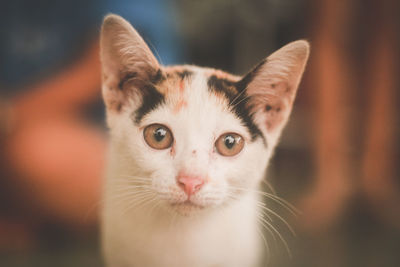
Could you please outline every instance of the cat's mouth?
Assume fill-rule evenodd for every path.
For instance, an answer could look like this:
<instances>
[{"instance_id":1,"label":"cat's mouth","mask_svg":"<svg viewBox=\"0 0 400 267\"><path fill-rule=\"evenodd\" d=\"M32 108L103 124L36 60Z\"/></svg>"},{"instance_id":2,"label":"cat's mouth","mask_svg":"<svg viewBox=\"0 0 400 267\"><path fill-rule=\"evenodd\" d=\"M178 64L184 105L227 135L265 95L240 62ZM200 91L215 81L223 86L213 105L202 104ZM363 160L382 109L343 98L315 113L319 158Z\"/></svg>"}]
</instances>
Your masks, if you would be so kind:
<instances>
[{"instance_id":1,"label":"cat's mouth","mask_svg":"<svg viewBox=\"0 0 400 267\"><path fill-rule=\"evenodd\" d=\"M174 207L192 207L202 209L205 207L194 202L190 200L187 200L183 202L175 202L170 204Z\"/></svg>"},{"instance_id":2,"label":"cat's mouth","mask_svg":"<svg viewBox=\"0 0 400 267\"><path fill-rule=\"evenodd\" d=\"M179 213L183 215L188 215L194 212L199 211L204 209L205 207L194 202L190 200L187 200L183 202L177 202L171 203L171 206Z\"/></svg>"}]
</instances>

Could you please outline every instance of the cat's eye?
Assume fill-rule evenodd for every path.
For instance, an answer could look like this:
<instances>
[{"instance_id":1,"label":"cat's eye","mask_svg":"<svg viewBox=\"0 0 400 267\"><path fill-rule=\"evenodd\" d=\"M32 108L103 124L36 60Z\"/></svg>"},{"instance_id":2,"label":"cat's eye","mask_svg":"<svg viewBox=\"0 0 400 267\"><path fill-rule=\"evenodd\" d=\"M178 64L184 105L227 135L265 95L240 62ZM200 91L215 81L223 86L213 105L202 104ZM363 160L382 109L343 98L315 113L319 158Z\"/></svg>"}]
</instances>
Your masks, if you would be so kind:
<instances>
[{"instance_id":1,"label":"cat's eye","mask_svg":"<svg viewBox=\"0 0 400 267\"><path fill-rule=\"evenodd\" d=\"M215 144L216 150L217 148L218 153L224 156L233 156L237 154L242 150L244 146L244 142L243 137L238 134L234 133L225 133L218 138Z\"/></svg>"},{"instance_id":2,"label":"cat's eye","mask_svg":"<svg viewBox=\"0 0 400 267\"><path fill-rule=\"evenodd\" d=\"M151 147L155 149L160 149L158 150L170 148L173 142L173 137L171 132L168 127L165 126L160 124L151 124L145 128L143 133L146 143Z\"/></svg>"}]
</instances>

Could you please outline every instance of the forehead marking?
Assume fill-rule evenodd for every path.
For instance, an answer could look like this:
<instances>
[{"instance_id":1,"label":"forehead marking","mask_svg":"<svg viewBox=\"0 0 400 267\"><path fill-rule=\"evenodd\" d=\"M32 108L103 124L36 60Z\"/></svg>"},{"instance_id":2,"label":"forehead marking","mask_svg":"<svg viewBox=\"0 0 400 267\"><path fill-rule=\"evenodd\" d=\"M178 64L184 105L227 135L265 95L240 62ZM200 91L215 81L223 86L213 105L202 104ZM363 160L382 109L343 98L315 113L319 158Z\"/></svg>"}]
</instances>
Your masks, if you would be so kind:
<instances>
[{"instance_id":1,"label":"forehead marking","mask_svg":"<svg viewBox=\"0 0 400 267\"><path fill-rule=\"evenodd\" d=\"M185 81L189 79L193 74L193 73L187 70L182 70L184 71L177 71L175 72L179 79L178 86L179 89L178 94L178 98L176 103L173 109L173 113L178 113L182 108L187 107L188 104L186 100L185 99L184 92L185 94Z\"/></svg>"},{"instance_id":2,"label":"forehead marking","mask_svg":"<svg viewBox=\"0 0 400 267\"><path fill-rule=\"evenodd\" d=\"M174 107L173 111L175 114L179 112L182 108L187 107L188 104L187 103L184 99L183 97L179 96L179 97L178 101Z\"/></svg>"},{"instance_id":3,"label":"forehead marking","mask_svg":"<svg viewBox=\"0 0 400 267\"><path fill-rule=\"evenodd\" d=\"M170 151L170 155L173 157L175 157L176 154L175 143L174 143L171 148Z\"/></svg>"},{"instance_id":4,"label":"forehead marking","mask_svg":"<svg viewBox=\"0 0 400 267\"><path fill-rule=\"evenodd\" d=\"M253 141L259 137L263 139L264 144L266 144L266 140L264 135L255 123L253 119L253 114L250 109L252 108L249 104L249 98L245 90L247 85L251 81L246 81L246 84L243 84L243 80L237 81L227 78L220 78L216 75L211 75L208 79L208 83L207 81L209 91L215 95L225 97L228 101L230 110L241 120L244 125L250 132L252 141Z\"/></svg>"},{"instance_id":5,"label":"forehead marking","mask_svg":"<svg viewBox=\"0 0 400 267\"><path fill-rule=\"evenodd\" d=\"M164 70L159 69L153 74L149 76L148 80L140 80L141 84L136 86L140 87L140 91L142 96L142 104L133 114L135 123L139 124L144 116L165 102L165 94L168 94L168 88L168 84L173 84L177 85L181 94L179 97L177 104L174 109L177 113L183 107L187 106L187 104L183 97L184 87L184 80L188 79L194 72L178 66L176 67L171 67ZM126 83L136 78L136 73L132 73L125 76L122 83L120 83L121 88ZM169 82L165 82L168 78ZM178 85L176 82L179 81Z\"/></svg>"},{"instance_id":6,"label":"forehead marking","mask_svg":"<svg viewBox=\"0 0 400 267\"><path fill-rule=\"evenodd\" d=\"M143 117L163 103L165 102L165 98L164 94L157 89L158 85L162 83L166 78L160 69L146 81L141 80L141 84L138 84L142 97L142 102L139 108L137 108L133 115L135 124L139 124Z\"/></svg>"},{"instance_id":7,"label":"forehead marking","mask_svg":"<svg viewBox=\"0 0 400 267\"><path fill-rule=\"evenodd\" d=\"M183 93L185 88L184 87L184 83L183 78L179 83L179 89L181 96Z\"/></svg>"}]
</instances>

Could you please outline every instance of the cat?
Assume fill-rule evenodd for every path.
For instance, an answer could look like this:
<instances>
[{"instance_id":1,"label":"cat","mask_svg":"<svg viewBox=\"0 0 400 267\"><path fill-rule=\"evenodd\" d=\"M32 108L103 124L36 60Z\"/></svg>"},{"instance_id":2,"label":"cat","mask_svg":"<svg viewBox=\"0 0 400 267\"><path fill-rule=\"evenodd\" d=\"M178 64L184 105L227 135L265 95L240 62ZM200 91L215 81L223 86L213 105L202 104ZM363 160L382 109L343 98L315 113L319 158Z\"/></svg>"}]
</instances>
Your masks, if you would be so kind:
<instances>
[{"instance_id":1,"label":"cat","mask_svg":"<svg viewBox=\"0 0 400 267\"><path fill-rule=\"evenodd\" d=\"M265 244L259 230L260 196L257 192L278 139L291 111L296 92L309 55L309 45L307 41L301 40L290 43L263 60L244 76L240 77L218 70L190 65L161 66L136 30L125 19L112 14L105 17L101 30L100 49L102 68L102 93L106 108L106 119L110 132L110 149L104 189L104 205L102 209L102 244L106 265L112 267L138 266L155 267L206 267L210 266L231 267L259 266Z\"/></svg>"}]
</instances>

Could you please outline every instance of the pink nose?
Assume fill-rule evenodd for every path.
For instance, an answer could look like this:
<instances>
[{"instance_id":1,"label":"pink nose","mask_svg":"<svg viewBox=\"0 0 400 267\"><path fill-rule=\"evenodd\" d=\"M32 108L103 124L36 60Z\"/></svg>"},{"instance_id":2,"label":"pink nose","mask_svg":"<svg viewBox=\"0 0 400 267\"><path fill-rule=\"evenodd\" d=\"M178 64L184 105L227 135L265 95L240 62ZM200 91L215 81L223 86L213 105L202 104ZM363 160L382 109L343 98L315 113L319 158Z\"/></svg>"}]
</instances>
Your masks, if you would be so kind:
<instances>
[{"instance_id":1,"label":"pink nose","mask_svg":"<svg viewBox=\"0 0 400 267\"><path fill-rule=\"evenodd\" d=\"M178 185L180 186L189 197L199 191L204 184L204 179L200 178L202 177L194 176L179 176L177 180Z\"/></svg>"}]
</instances>

